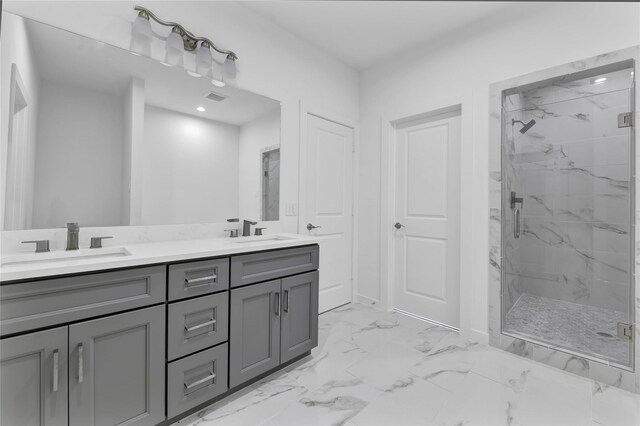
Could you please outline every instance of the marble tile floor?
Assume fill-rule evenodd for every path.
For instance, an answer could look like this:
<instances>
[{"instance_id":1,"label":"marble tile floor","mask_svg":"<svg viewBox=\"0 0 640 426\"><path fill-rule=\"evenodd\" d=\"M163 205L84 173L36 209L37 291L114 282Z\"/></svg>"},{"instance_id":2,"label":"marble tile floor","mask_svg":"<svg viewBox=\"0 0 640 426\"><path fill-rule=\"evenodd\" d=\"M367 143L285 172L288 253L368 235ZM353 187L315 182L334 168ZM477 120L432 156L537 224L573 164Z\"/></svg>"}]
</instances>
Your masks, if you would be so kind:
<instances>
[{"instance_id":1,"label":"marble tile floor","mask_svg":"<svg viewBox=\"0 0 640 426\"><path fill-rule=\"evenodd\" d=\"M617 338L617 323L628 323L628 316L623 313L610 310L527 294L522 294L507 314L505 318L505 329L521 335L532 337L542 341L566 347L574 348L587 354L624 364L628 364L630 355L630 340Z\"/></svg>"},{"instance_id":2,"label":"marble tile floor","mask_svg":"<svg viewBox=\"0 0 640 426\"><path fill-rule=\"evenodd\" d=\"M251 425L512 425L640 425L640 396L528 360L494 348L464 340L455 332L396 313L383 313L361 304L352 304L320 315L319 346L312 351L312 355L265 379L177 423L178 426Z\"/></svg>"}]
</instances>

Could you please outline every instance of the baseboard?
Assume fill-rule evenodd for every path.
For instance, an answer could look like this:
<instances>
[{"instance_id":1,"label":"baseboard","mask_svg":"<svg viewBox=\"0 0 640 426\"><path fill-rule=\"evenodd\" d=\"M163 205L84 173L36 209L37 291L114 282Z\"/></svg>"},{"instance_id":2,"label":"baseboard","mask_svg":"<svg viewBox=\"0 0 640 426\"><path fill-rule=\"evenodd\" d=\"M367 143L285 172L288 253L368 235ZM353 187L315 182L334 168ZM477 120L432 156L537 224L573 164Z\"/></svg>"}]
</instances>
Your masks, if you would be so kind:
<instances>
[{"instance_id":1,"label":"baseboard","mask_svg":"<svg viewBox=\"0 0 640 426\"><path fill-rule=\"evenodd\" d=\"M356 302L366 305L374 307L377 309L380 309L380 305L378 300L359 294L357 295L356 296Z\"/></svg>"},{"instance_id":2,"label":"baseboard","mask_svg":"<svg viewBox=\"0 0 640 426\"><path fill-rule=\"evenodd\" d=\"M487 345L489 344L489 335L487 332L481 331L475 329L471 329L470 331L470 335L469 336L472 341L482 344Z\"/></svg>"}]
</instances>

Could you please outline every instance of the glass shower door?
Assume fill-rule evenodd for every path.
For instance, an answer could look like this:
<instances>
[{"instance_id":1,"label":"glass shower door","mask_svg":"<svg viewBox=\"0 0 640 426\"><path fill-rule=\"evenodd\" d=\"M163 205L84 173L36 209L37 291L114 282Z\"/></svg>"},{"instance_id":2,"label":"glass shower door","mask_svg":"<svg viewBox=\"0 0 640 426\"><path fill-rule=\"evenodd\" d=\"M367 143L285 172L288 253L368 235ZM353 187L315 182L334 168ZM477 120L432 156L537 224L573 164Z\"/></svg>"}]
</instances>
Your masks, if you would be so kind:
<instances>
[{"instance_id":1,"label":"glass shower door","mask_svg":"<svg viewBox=\"0 0 640 426\"><path fill-rule=\"evenodd\" d=\"M624 335L625 327L632 322L633 302L633 217L634 204L632 128L618 125L618 120L632 109L632 88L629 68L564 84L535 88L506 96L503 118L502 191L502 227L503 264L502 277L503 333L600 360L624 366L632 365L632 341Z\"/></svg>"}]
</instances>

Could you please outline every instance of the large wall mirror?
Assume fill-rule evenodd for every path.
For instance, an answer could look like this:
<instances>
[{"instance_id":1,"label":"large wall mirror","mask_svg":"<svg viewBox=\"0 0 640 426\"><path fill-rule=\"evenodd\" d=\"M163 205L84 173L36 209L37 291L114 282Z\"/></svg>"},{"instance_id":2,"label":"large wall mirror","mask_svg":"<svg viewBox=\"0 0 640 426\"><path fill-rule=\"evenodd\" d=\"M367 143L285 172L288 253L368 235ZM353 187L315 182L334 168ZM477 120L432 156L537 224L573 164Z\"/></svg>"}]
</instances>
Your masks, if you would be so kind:
<instances>
[{"instance_id":1,"label":"large wall mirror","mask_svg":"<svg viewBox=\"0 0 640 426\"><path fill-rule=\"evenodd\" d=\"M256 220L278 220L280 209L280 102L231 86L217 87L207 78L195 78L180 68L166 66L155 60L3 11L1 34L2 180L2 230L60 228L67 222L78 222L84 226L114 226L210 223L238 217Z\"/></svg>"}]
</instances>

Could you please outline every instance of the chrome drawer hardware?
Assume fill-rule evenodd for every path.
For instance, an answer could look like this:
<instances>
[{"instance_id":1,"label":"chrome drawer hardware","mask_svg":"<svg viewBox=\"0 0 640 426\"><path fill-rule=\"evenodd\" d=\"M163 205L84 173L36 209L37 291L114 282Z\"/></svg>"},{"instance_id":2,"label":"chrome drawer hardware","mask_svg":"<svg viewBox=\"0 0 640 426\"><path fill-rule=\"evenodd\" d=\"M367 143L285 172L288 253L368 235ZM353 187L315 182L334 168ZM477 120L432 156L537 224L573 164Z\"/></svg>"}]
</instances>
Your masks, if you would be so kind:
<instances>
[{"instance_id":1,"label":"chrome drawer hardware","mask_svg":"<svg viewBox=\"0 0 640 426\"><path fill-rule=\"evenodd\" d=\"M212 372L209 372L211 373L207 376L201 379L191 383L190 384L184 383L185 389L190 390L190 389L206 382L210 380L214 380L216 376L216 374Z\"/></svg>"},{"instance_id":2,"label":"chrome drawer hardware","mask_svg":"<svg viewBox=\"0 0 640 426\"><path fill-rule=\"evenodd\" d=\"M187 284L191 284L208 281L214 281L217 279L217 275L213 274L215 275L210 275L208 276L190 279L189 278L185 278L186 285Z\"/></svg>"},{"instance_id":3,"label":"chrome drawer hardware","mask_svg":"<svg viewBox=\"0 0 640 426\"><path fill-rule=\"evenodd\" d=\"M57 392L58 391L59 383L59 353L58 349L57 349L53 351L53 374L52 372L53 378L52 377L53 386L53 392Z\"/></svg>"},{"instance_id":4,"label":"chrome drawer hardware","mask_svg":"<svg viewBox=\"0 0 640 426\"><path fill-rule=\"evenodd\" d=\"M277 292L275 294L275 305L276 303L275 314L276 316L280 316L280 294L281 293Z\"/></svg>"},{"instance_id":5,"label":"chrome drawer hardware","mask_svg":"<svg viewBox=\"0 0 640 426\"><path fill-rule=\"evenodd\" d=\"M286 313L290 312L289 311L289 290L285 290L284 293L284 304L283 311Z\"/></svg>"},{"instance_id":6,"label":"chrome drawer hardware","mask_svg":"<svg viewBox=\"0 0 640 426\"><path fill-rule=\"evenodd\" d=\"M208 321L194 326L190 327L185 326L185 331L190 332L207 326L215 324L217 322L216 319L212 319Z\"/></svg>"},{"instance_id":7,"label":"chrome drawer hardware","mask_svg":"<svg viewBox=\"0 0 640 426\"><path fill-rule=\"evenodd\" d=\"M78 383L82 383L83 381L83 356L84 348L83 343L79 343L78 346Z\"/></svg>"}]
</instances>

